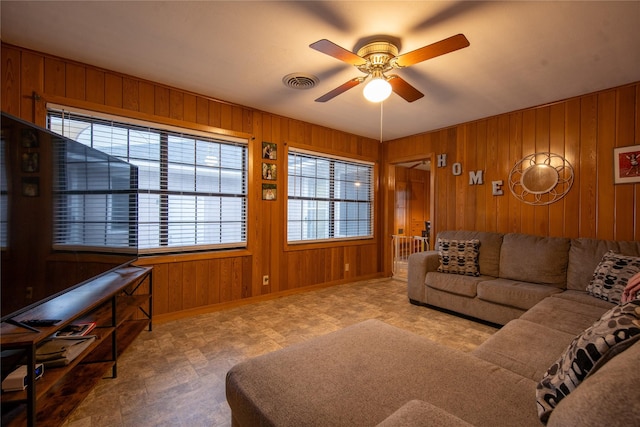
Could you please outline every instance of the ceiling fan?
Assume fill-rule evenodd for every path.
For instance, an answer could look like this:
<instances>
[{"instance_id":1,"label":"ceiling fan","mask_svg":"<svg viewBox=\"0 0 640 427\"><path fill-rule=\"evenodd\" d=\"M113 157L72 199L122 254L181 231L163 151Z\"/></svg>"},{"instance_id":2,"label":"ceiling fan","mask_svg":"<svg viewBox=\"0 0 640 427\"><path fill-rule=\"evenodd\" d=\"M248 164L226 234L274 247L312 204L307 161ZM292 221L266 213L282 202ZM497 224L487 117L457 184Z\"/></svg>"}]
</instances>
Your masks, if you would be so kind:
<instances>
[{"instance_id":1,"label":"ceiling fan","mask_svg":"<svg viewBox=\"0 0 640 427\"><path fill-rule=\"evenodd\" d=\"M388 41L375 41L367 44L354 53L339 46L327 39L323 39L311 44L311 48L352 65L367 75L354 78L341 85L315 100L317 102L325 102L362 83L371 78L364 91L365 97L373 102L379 102L387 98L392 90L408 102L413 102L424 96L423 94L399 76L395 74L385 75L391 70L410 66L423 61L467 47L471 44L463 34L453 36L404 54L400 55L397 46ZM376 93L377 86L382 88L380 94Z\"/></svg>"}]
</instances>

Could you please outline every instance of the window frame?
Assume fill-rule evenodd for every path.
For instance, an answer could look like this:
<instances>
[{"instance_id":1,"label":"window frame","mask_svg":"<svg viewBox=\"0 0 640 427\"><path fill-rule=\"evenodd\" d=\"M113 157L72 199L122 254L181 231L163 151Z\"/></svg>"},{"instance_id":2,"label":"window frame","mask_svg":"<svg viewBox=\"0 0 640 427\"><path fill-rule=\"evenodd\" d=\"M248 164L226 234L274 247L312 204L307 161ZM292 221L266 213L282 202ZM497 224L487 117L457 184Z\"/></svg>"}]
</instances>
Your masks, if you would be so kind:
<instances>
[{"instance_id":1,"label":"window frame","mask_svg":"<svg viewBox=\"0 0 640 427\"><path fill-rule=\"evenodd\" d=\"M363 158L351 157L320 151L315 147L308 147L300 145L286 147L286 171L285 186L286 200L283 230L285 234L285 248L303 249L307 246L320 247L327 246L360 244L364 241L371 241L376 239L376 218L377 188L376 183L378 171L376 162ZM308 156L332 162L338 162L354 166L363 166L369 168L369 190L368 209L369 217L368 222L369 234L353 236L335 236L335 228L333 234L326 238L290 240L289 233L289 215L290 187L289 161L291 153L298 153L304 156ZM335 204L346 200L334 198L329 202L335 206L329 214L329 221L333 221L336 215ZM331 180L330 188L335 188L335 178L330 172ZM301 201L305 197L295 197ZM334 195L330 194L329 199Z\"/></svg>"},{"instance_id":2,"label":"window frame","mask_svg":"<svg viewBox=\"0 0 640 427\"><path fill-rule=\"evenodd\" d=\"M235 242L217 243L206 243L201 245L185 244L172 246L166 242L159 241L157 246L145 248L138 247L138 255L186 254L209 251L247 249L249 236L249 208L251 199L249 186L250 178L250 137L239 132L227 131L207 126L200 126L196 129L151 121L125 116L113 114L66 105L47 103L46 108L47 128L49 124L50 111L54 111L58 118L60 113L84 116L89 120L110 121L130 129L137 128L148 128L152 131L156 131L166 136L168 134L193 140L195 145L200 141L209 141L223 145L238 146L242 147L241 162L241 167L236 170L242 173L240 179L242 192L235 196L241 198L241 203L244 214L243 222L239 226L240 240ZM138 164L130 158L130 141L127 141L127 158L118 155L114 156L136 165ZM165 152L158 161L158 167L165 170L168 166ZM159 224L158 237L160 237L162 228L171 222L168 216ZM160 189L157 193L166 197L172 193L166 189ZM138 188L137 195L148 193L150 189ZM197 169L200 165L194 159L193 167ZM140 245L140 232L138 232L138 239ZM223 164L219 169L225 169ZM163 242L165 246L159 246Z\"/></svg>"}]
</instances>

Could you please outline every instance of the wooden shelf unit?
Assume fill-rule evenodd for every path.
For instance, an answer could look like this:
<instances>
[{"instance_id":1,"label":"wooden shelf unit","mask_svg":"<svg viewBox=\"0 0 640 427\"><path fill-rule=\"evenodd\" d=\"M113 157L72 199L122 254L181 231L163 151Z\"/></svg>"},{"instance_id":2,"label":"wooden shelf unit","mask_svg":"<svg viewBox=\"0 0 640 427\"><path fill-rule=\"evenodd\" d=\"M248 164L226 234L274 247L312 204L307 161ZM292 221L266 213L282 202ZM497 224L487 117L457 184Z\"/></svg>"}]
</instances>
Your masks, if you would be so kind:
<instances>
[{"instance_id":1,"label":"wooden shelf unit","mask_svg":"<svg viewBox=\"0 0 640 427\"><path fill-rule=\"evenodd\" d=\"M3 322L0 326L2 353L3 375L11 371L9 367L21 360L31 367L27 374L34 373L36 348L44 341L66 326L75 322L95 321L97 325L90 335L96 335L96 340L80 355L65 367L45 368L43 377L34 382L33 375L28 375L28 387L23 391L1 393L2 426L59 426L73 410L88 394L98 381L110 373L114 379L117 375L117 359L122 353L144 329L152 330L152 268L129 265L109 272L16 316L13 320L22 321L28 319L61 319L55 326L39 327L39 332L33 332L19 326Z\"/></svg>"}]
</instances>

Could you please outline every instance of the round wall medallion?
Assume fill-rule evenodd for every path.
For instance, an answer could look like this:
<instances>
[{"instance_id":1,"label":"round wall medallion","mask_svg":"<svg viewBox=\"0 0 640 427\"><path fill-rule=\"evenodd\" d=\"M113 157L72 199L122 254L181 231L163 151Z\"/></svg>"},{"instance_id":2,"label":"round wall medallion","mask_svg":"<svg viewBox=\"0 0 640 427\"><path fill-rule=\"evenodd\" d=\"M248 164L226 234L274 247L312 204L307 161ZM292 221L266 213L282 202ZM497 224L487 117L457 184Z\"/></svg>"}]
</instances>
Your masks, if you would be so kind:
<instances>
[{"instance_id":1,"label":"round wall medallion","mask_svg":"<svg viewBox=\"0 0 640 427\"><path fill-rule=\"evenodd\" d=\"M536 153L523 157L512 169L509 175L509 186L513 195L525 203L533 205L544 205L552 203L564 197L572 186L574 174L571 164L561 156L553 153Z\"/></svg>"}]
</instances>

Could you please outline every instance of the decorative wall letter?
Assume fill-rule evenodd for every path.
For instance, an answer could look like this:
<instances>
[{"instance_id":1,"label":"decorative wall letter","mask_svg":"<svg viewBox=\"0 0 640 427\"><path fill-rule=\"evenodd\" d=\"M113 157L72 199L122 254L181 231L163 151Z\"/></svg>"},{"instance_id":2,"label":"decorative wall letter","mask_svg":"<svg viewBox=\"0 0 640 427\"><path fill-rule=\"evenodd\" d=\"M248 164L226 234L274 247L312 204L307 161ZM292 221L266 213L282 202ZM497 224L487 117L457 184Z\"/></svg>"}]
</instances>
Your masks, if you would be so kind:
<instances>
[{"instance_id":1,"label":"decorative wall letter","mask_svg":"<svg viewBox=\"0 0 640 427\"><path fill-rule=\"evenodd\" d=\"M503 181L501 180L497 180L499 181L492 181L492 193L494 196L503 195L504 193L502 189Z\"/></svg>"},{"instance_id":2,"label":"decorative wall letter","mask_svg":"<svg viewBox=\"0 0 640 427\"><path fill-rule=\"evenodd\" d=\"M454 163L452 166L452 172L454 176L458 176L462 174L462 167L461 163Z\"/></svg>"},{"instance_id":3,"label":"decorative wall letter","mask_svg":"<svg viewBox=\"0 0 640 427\"><path fill-rule=\"evenodd\" d=\"M447 166L446 165L446 154L439 154L437 157L437 166L438 168Z\"/></svg>"},{"instance_id":4,"label":"decorative wall letter","mask_svg":"<svg viewBox=\"0 0 640 427\"><path fill-rule=\"evenodd\" d=\"M483 183L483 170L479 170L477 171L470 171L469 174L469 185L482 185Z\"/></svg>"}]
</instances>

